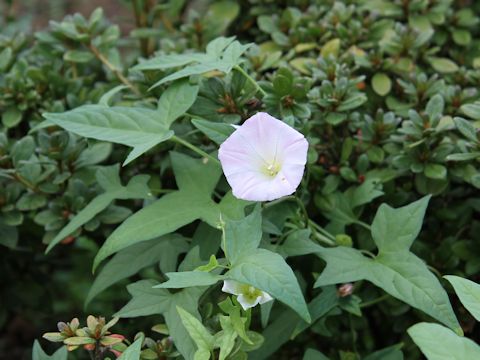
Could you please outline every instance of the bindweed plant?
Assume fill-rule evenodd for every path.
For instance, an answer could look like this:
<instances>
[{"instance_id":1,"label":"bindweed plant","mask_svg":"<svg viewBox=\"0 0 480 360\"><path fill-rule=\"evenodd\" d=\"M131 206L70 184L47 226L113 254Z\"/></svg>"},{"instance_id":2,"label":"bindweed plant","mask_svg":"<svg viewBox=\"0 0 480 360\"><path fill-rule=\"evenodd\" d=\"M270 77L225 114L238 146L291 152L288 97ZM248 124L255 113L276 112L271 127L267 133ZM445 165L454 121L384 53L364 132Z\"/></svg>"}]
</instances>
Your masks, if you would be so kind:
<instances>
[{"instance_id":1,"label":"bindweed plant","mask_svg":"<svg viewBox=\"0 0 480 360\"><path fill-rule=\"evenodd\" d=\"M470 1L241 1L136 1L132 2L137 27L126 36L98 10L87 16L76 14L33 34L19 32L16 20L5 17L6 29L0 38L0 238L3 275L2 293L9 294L0 312L0 324L7 334L17 319L31 319L46 340L66 345L50 357L35 342L33 359L75 358L141 360L177 358L201 360L280 359L421 359L477 359L478 355L478 321L480 255L478 248L480 197L480 139L478 133L480 114L480 58L478 32L480 5ZM50 332L58 320L91 313L84 328L76 317L69 323L58 322L58 332ZM27 299L44 296L52 300L48 309ZM8 351L9 343L0 341L0 351Z\"/></svg>"}]
</instances>

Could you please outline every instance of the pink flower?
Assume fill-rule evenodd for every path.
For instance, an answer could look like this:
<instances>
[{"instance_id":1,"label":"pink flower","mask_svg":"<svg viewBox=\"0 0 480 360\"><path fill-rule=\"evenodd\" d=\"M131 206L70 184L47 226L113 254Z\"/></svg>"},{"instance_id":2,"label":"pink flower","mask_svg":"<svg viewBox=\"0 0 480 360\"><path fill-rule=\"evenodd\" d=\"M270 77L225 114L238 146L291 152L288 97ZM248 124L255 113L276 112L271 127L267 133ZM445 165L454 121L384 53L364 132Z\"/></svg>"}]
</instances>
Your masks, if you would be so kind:
<instances>
[{"instance_id":1,"label":"pink flower","mask_svg":"<svg viewBox=\"0 0 480 360\"><path fill-rule=\"evenodd\" d=\"M239 127L221 144L218 155L226 178L232 189L233 194L236 198L252 201L271 201L294 193L301 181L303 175L307 157L308 143L303 135L283 122L263 112L259 112L247 120Z\"/></svg>"}]
</instances>

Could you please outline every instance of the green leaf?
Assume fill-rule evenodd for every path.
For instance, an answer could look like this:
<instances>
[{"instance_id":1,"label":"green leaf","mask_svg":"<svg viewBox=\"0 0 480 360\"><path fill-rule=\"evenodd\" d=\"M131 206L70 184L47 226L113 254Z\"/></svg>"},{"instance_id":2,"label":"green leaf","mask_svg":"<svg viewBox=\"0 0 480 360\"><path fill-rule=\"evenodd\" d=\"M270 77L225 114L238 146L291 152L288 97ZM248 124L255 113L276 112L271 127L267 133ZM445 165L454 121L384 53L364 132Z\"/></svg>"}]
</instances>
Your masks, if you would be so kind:
<instances>
[{"instance_id":1,"label":"green leaf","mask_svg":"<svg viewBox=\"0 0 480 360\"><path fill-rule=\"evenodd\" d=\"M209 26L218 36L224 33L228 27L238 15L240 8L238 2L234 1L216 1L211 4L205 16L205 21Z\"/></svg>"},{"instance_id":2,"label":"green leaf","mask_svg":"<svg viewBox=\"0 0 480 360\"><path fill-rule=\"evenodd\" d=\"M235 129L231 124L217 123L210 121L198 119L192 119L192 124L198 129L203 132L206 136L219 145L225 141L235 130Z\"/></svg>"},{"instance_id":3,"label":"green leaf","mask_svg":"<svg viewBox=\"0 0 480 360\"><path fill-rule=\"evenodd\" d=\"M463 135L468 139L476 143L480 142L479 141L477 135L477 131L475 127L469 121L459 117L456 117L452 120L454 120L455 125L462 135Z\"/></svg>"},{"instance_id":4,"label":"green leaf","mask_svg":"<svg viewBox=\"0 0 480 360\"><path fill-rule=\"evenodd\" d=\"M341 44L341 40L337 38L330 40L322 46L320 54L321 54L321 56L325 58L331 55L334 57L338 57L339 52Z\"/></svg>"},{"instance_id":5,"label":"green leaf","mask_svg":"<svg viewBox=\"0 0 480 360\"><path fill-rule=\"evenodd\" d=\"M12 48L7 46L0 52L0 71L2 71L6 70L13 58L13 53Z\"/></svg>"},{"instance_id":6,"label":"green leaf","mask_svg":"<svg viewBox=\"0 0 480 360\"><path fill-rule=\"evenodd\" d=\"M233 42L234 42L235 38L234 36L230 37L225 37L221 36L209 42L206 47L206 52L210 57L211 60L216 59L218 59L229 45Z\"/></svg>"},{"instance_id":7,"label":"green leaf","mask_svg":"<svg viewBox=\"0 0 480 360\"><path fill-rule=\"evenodd\" d=\"M47 355L43 350L41 347L40 343L36 340L35 339L32 351L32 360L67 360L68 356L68 352L66 347L64 346L58 349L55 353L51 355Z\"/></svg>"},{"instance_id":8,"label":"green leaf","mask_svg":"<svg viewBox=\"0 0 480 360\"><path fill-rule=\"evenodd\" d=\"M79 63L87 63L94 59L96 57L89 51L74 50L70 50L66 52L65 52L63 56L63 59L68 62Z\"/></svg>"},{"instance_id":9,"label":"green leaf","mask_svg":"<svg viewBox=\"0 0 480 360\"><path fill-rule=\"evenodd\" d=\"M111 153L112 148L112 144L108 142L100 142L91 144L84 150L83 150L74 163L75 168L78 169L91 165L97 164L107 159Z\"/></svg>"},{"instance_id":10,"label":"green leaf","mask_svg":"<svg viewBox=\"0 0 480 360\"><path fill-rule=\"evenodd\" d=\"M139 338L124 351L123 351L121 356L117 359L120 360L139 360L140 358L141 349L144 338L141 335Z\"/></svg>"},{"instance_id":11,"label":"green leaf","mask_svg":"<svg viewBox=\"0 0 480 360\"><path fill-rule=\"evenodd\" d=\"M246 318L241 317L241 310L240 306L237 302L233 302L231 297L227 297L225 300L218 304L221 310L229 315L229 318L233 327L238 335L248 344L252 345L253 343L248 336L245 328Z\"/></svg>"},{"instance_id":12,"label":"green leaf","mask_svg":"<svg viewBox=\"0 0 480 360\"><path fill-rule=\"evenodd\" d=\"M477 102L461 105L460 109L463 113L471 118L476 120L480 120L480 103L478 100Z\"/></svg>"},{"instance_id":13,"label":"green leaf","mask_svg":"<svg viewBox=\"0 0 480 360\"><path fill-rule=\"evenodd\" d=\"M223 316L219 316L220 322L222 329L221 336L216 339L216 344L220 349L219 360L225 360L232 351L235 345L235 341L238 335L232 323L231 317Z\"/></svg>"},{"instance_id":14,"label":"green leaf","mask_svg":"<svg viewBox=\"0 0 480 360\"><path fill-rule=\"evenodd\" d=\"M429 178L434 179L442 180L446 178L447 176L447 170L445 166L440 164L428 163L425 167L424 172L425 176Z\"/></svg>"},{"instance_id":15,"label":"green leaf","mask_svg":"<svg viewBox=\"0 0 480 360\"><path fill-rule=\"evenodd\" d=\"M404 358L403 354L401 350L402 344L397 344L399 345L394 345L374 352L374 353L370 354L364 358L362 359L365 360L403 360Z\"/></svg>"},{"instance_id":16,"label":"green leaf","mask_svg":"<svg viewBox=\"0 0 480 360\"><path fill-rule=\"evenodd\" d=\"M362 105L368 100L365 94L361 93L357 93L357 94L352 95L349 97L338 106L337 111L342 112L352 110Z\"/></svg>"},{"instance_id":17,"label":"green leaf","mask_svg":"<svg viewBox=\"0 0 480 360\"><path fill-rule=\"evenodd\" d=\"M36 210L45 206L47 202L45 195L37 193L24 193L17 202L16 206L18 210L25 211Z\"/></svg>"},{"instance_id":18,"label":"green leaf","mask_svg":"<svg viewBox=\"0 0 480 360\"><path fill-rule=\"evenodd\" d=\"M260 243L262 236L262 220L260 207L258 204L252 213L243 219L238 221L225 219L224 232L224 240L222 244L222 248L227 258L232 265L235 265L239 258L243 257L257 249Z\"/></svg>"},{"instance_id":19,"label":"green leaf","mask_svg":"<svg viewBox=\"0 0 480 360\"><path fill-rule=\"evenodd\" d=\"M351 207L351 202L345 194L338 192L325 196L325 200L322 204L323 215L329 219L333 221L348 225L349 224L356 223L358 220Z\"/></svg>"},{"instance_id":20,"label":"green leaf","mask_svg":"<svg viewBox=\"0 0 480 360\"><path fill-rule=\"evenodd\" d=\"M153 89L167 82L168 82L188 77L194 75L201 75L208 72L216 70L223 72L229 72L233 65L229 63L218 60L192 65L187 66L183 69L176 72L163 78L151 86L149 90Z\"/></svg>"},{"instance_id":21,"label":"green leaf","mask_svg":"<svg viewBox=\"0 0 480 360\"><path fill-rule=\"evenodd\" d=\"M299 319L298 315L290 309L286 309L277 315L272 323L264 330L262 334L265 340L262 346L249 354L248 359L255 360L262 360L272 358L272 355L285 343L291 339L291 336Z\"/></svg>"},{"instance_id":22,"label":"green leaf","mask_svg":"<svg viewBox=\"0 0 480 360\"><path fill-rule=\"evenodd\" d=\"M451 60L447 58L440 58L436 57L434 58L430 58L430 63L435 70L441 73L453 73L459 70L458 65Z\"/></svg>"},{"instance_id":23,"label":"green leaf","mask_svg":"<svg viewBox=\"0 0 480 360\"><path fill-rule=\"evenodd\" d=\"M403 207L395 209L385 204L380 206L376 214L371 227L372 236L381 254L392 252L392 253L401 251L406 253L420 232L430 196L427 196L415 202Z\"/></svg>"},{"instance_id":24,"label":"green leaf","mask_svg":"<svg viewBox=\"0 0 480 360\"><path fill-rule=\"evenodd\" d=\"M407 330L408 334L421 350L428 360L457 360L476 359L480 358L480 348L476 343L469 339L457 335L449 329L437 324L424 322L414 325Z\"/></svg>"},{"instance_id":25,"label":"green leaf","mask_svg":"<svg viewBox=\"0 0 480 360\"><path fill-rule=\"evenodd\" d=\"M87 336L72 336L74 337L69 337L64 340L64 344L68 345L75 346L90 344L95 344L96 342L96 340Z\"/></svg>"},{"instance_id":26,"label":"green leaf","mask_svg":"<svg viewBox=\"0 0 480 360\"><path fill-rule=\"evenodd\" d=\"M125 89L128 89L128 86L124 85L119 85L115 87L114 87L104 94L102 96L98 101L98 105L105 106L110 106L110 102L113 97L120 92Z\"/></svg>"},{"instance_id":27,"label":"green leaf","mask_svg":"<svg viewBox=\"0 0 480 360\"><path fill-rule=\"evenodd\" d=\"M170 85L160 98L158 104L158 110L163 121L168 129L174 121L188 110L196 100L199 88L199 85L192 85L186 80L180 80Z\"/></svg>"},{"instance_id":28,"label":"green leaf","mask_svg":"<svg viewBox=\"0 0 480 360\"><path fill-rule=\"evenodd\" d=\"M194 270L209 272L215 269L220 265L215 255L211 255L207 264L198 267Z\"/></svg>"},{"instance_id":29,"label":"green leaf","mask_svg":"<svg viewBox=\"0 0 480 360\"><path fill-rule=\"evenodd\" d=\"M314 349L307 349L304 355L303 360L329 360L329 358L327 357L319 351Z\"/></svg>"},{"instance_id":30,"label":"green leaf","mask_svg":"<svg viewBox=\"0 0 480 360\"><path fill-rule=\"evenodd\" d=\"M150 190L147 184L150 176L144 175L137 175L131 179L127 186L122 186L120 182L118 165L115 165L107 167L101 168L97 171L96 177L98 182L106 191L106 192L96 197L84 208L76 215L71 220L52 240L47 247L46 254L56 245L66 237L91 220L102 211L108 207L114 199L147 199L151 197Z\"/></svg>"},{"instance_id":31,"label":"green leaf","mask_svg":"<svg viewBox=\"0 0 480 360\"><path fill-rule=\"evenodd\" d=\"M465 307L473 316L477 321L480 321L480 285L472 281L456 276L451 275L447 276L444 276L453 286L457 295L462 303Z\"/></svg>"},{"instance_id":32,"label":"green leaf","mask_svg":"<svg viewBox=\"0 0 480 360\"><path fill-rule=\"evenodd\" d=\"M171 272L164 274L168 277L168 281L167 281L155 286L155 288L163 288L167 289L172 288L182 288L198 286L209 286L214 284L223 279L222 276L213 274L208 272L198 271L187 271L183 272Z\"/></svg>"},{"instance_id":33,"label":"green leaf","mask_svg":"<svg viewBox=\"0 0 480 360\"><path fill-rule=\"evenodd\" d=\"M372 78L372 87L373 89L378 95L383 96L387 95L391 90L392 86L392 83L389 77L384 73L376 73Z\"/></svg>"},{"instance_id":34,"label":"green leaf","mask_svg":"<svg viewBox=\"0 0 480 360\"><path fill-rule=\"evenodd\" d=\"M317 254L327 262L327 266L315 283L315 287L356 281L365 279L384 289L389 294L423 311L458 332L462 332L449 301L448 296L438 280L428 269L424 262L409 251L410 246L419 233L429 197L425 197L419 201L398 209L394 209L384 204L378 210L372 225L372 236L379 249L379 255L373 259L363 256L360 251L351 248L341 247L327 249L315 244L310 245Z\"/></svg>"},{"instance_id":35,"label":"green leaf","mask_svg":"<svg viewBox=\"0 0 480 360\"><path fill-rule=\"evenodd\" d=\"M451 154L446 157L446 160L449 161L466 161L473 160L479 158L480 158L480 152L473 152L471 153L461 153Z\"/></svg>"},{"instance_id":36,"label":"green leaf","mask_svg":"<svg viewBox=\"0 0 480 360\"><path fill-rule=\"evenodd\" d=\"M139 242L152 239L175 231L179 228L196 220L201 219L214 227L218 226L221 212L231 217L239 217L247 203L227 196L218 204L211 199L211 194L220 176L221 170L217 163L210 162L206 163L199 159L195 159L179 153L171 152L171 158L173 169L179 190L165 195L158 200L147 206L131 216L120 225L107 239L95 258L94 269L107 257L114 253Z\"/></svg>"},{"instance_id":37,"label":"green leaf","mask_svg":"<svg viewBox=\"0 0 480 360\"><path fill-rule=\"evenodd\" d=\"M355 207L370 203L375 199L383 195L382 186L380 182L376 179L368 179L363 182L360 186L355 188L352 193L350 198L352 207L356 208Z\"/></svg>"},{"instance_id":38,"label":"green leaf","mask_svg":"<svg viewBox=\"0 0 480 360\"><path fill-rule=\"evenodd\" d=\"M472 39L471 34L468 30L460 29L456 29L452 31L452 37L455 43L461 46L468 46L471 42Z\"/></svg>"},{"instance_id":39,"label":"green leaf","mask_svg":"<svg viewBox=\"0 0 480 360\"><path fill-rule=\"evenodd\" d=\"M156 289L152 288L158 283L152 280L143 280L127 286L127 289L132 296L130 302L121 309L115 316L126 318L159 314L164 316L169 332L173 339L175 346L185 359L193 359L196 349L195 345L184 326L177 311L176 306L180 306L198 319L201 319L197 309L199 297L204 293L205 288L189 288L172 294L164 289Z\"/></svg>"},{"instance_id":40,"label":"green leaf","mask_svg":"<svg viewBox=\"0 0 480 360\"><path fill-rule=\"evenodd\" d=\"M17 227L13 226L10 226L4 223L4 219L0 218L0 245L2 245L8 248L14 249L17 245L18 241L18 232Z\"/></svg>"},{"instance_id":41,"label":"green leaf","mask_svg":"<svg viewBox=\"0 0 480 360\"><path fill-rule=\"evenodd\" d=\"M21 122L22 118L22 113L18 109L14 107L11 107L2 113L2 121L3 125L7 128L12 128L16 126Z\"/></svg>"},{"instance_id":42,"label":"green leaf","mask_svg":"<svg viewBox=\"0 0 480 360\"><path fill-rule=\"evenodd\" d=\"M337 292L337 288L334 286L327 286L322 288L322 292L313 299L308 305L309 311L311 315L312 319L312 324L327 315L328 313L339 305L339 298ZM302 320L298 320L296 325L292 334L292 338L295 337L306 329L311 325Z\"/></svg>"},{"instance_id":43,"label":"green leaf","mask_svg":"<svg viewBox=\"0 0 480 360\"><path fill-rule=\"evenodd\" d=\"M436 94L428 101L425 112L429 116L430 120L437 120L442 116L444 109L444 100L442 96L438 94Z\"/></svg>"},{"instance_id":44,"label":"green leaf","mask_svg":"<svg viewBox=\"0 0 480 360\"><path fill-rule=\"evenodd\" d=\"M250 44L245 45L241 45L238 41L234 41L234 37L227 38L221 37L210 42L206 47L207 54L201 54L201 56L196 56L195 60L187 62L186 67L163 78L154 84L150 89L157 87L162 84L171 81L188 77L194 75L201 75L208 72L217 71L228 73L232 70L232 68L240 62L240 58L245 51L250 47Z\"/></svg>"},{"instance_id":45,"label":"green leaf","mask_svg":"<svg viewBox=\"0 0 480 360\"><path fill-rule=\"evenodd\" d=\"M42 336L42 338L52 342L63 342L63 341L65 338L66 337L59 332L50 332L48 333L44 333Z\"/></svg>"},{"instance_id":46,"label":"green leaf","mask_svg":"<svg viewBox=\"0 0 480 360\"><path fill-rule=\"evenodd\" d=\"M193 62L201 62L210 61L214 59L212 56L202 53L188 53L186 54L175 54L163 55L144 61L137 65L132 68L132 70L164 70L172 68L184 66L189 64Z\"/></svg>"},{"instance_id":47,"label":"green leaf","mask_svg":"<svg viewBox=\"0 0 480 360\"><path fill-rule=\"evenodd\" d=\"M264 249L257 249L236 260L232 267L224 277L235 280L242 283L249 284L269 294L274 298L282 302L290 307L298 313L305 321L310 322L310 315L302 293L296 278L292 270L280 255Z\"/></svg>"},{"instance_id":48,"label":"green leaf","mask_svg":"<svg viewBox=\"0 0 480 360\"><path fill-rule=\"evenodd\" d=\"M178 254L188 251L188 243L185 237L175 234L167 234L168 235L152 240L139 243L125 249L114 256L101 270L92 285L85 301L86 306L96 296L104 290L114 284L123 279L134 275L142 269L160 262L161 271L165 272L175 270Z\"/></svg>"},{"instance_id":49,"label":"green leaf","mask_svg":"<svg viewBox=\"0 0 480 360\"><path fill-rule=\"evenodd\" d=\"M214 338L206 328L202 324L199 320L181 307L177 306L177 310L179 314L181 321L191 337L193 339L199 350L205 350L209 353L213 350L214 344Z\"/></svg>"},{"instance_id":50,"label":"green leaf","mask_svg":"<svg viewBox=\"0 0 480 360\"><path fill-rule=\"evenodd\" d=\"M106 107L98 105L86 105L64 113L44 113L43 116L57 125L71 132L84 137L121 144L133 147L132 151L128 156L123 165L125 165L132 161L156 145L172 137L173 133L168 127L161 117L160 113L153 110L142 108L116 107Z\"/></svg>"},{"instance_id":51,"label":"green leaf","mask_svg":"<svg viewBox=\"0 0 480 360\"><path fill-rule=\"evenodd\" d=\"M342 113L338 113L332 112L327 115L325 120L330 124L335 126L343 122L347 119L347 114Z\"/></svg>"}]
</instances>

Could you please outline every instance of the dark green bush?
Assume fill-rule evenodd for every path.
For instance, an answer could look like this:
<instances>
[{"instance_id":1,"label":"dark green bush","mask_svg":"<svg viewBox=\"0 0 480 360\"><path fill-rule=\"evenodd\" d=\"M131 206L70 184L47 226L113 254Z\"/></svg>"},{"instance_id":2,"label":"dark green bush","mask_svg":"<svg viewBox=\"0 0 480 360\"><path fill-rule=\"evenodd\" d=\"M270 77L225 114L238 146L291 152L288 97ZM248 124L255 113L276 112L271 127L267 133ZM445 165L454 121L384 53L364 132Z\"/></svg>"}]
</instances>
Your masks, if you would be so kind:
<instances>
[{"instance_id":1,"label":"dark green bush","mask_svg":"<svg viewBox=\"0 0 480 360\"><path fill-rule=\"evenodd\" d=\"M0 310L0 353L28 358L31 340L55 329L55 323L94 313L106 317L151 316L133 320L121 319L114 331L133 341L145 332L142 360L189 354L200 346L182 327L193 313L211 333L229 328L224 322L236 320L235 347L228 359L322 359L320 352L332 359L420 359L418 345L429 359L435 359L411 327L417 322L436 320L476 341L480 341L479 326L467 311L472 311L451 279L461 302L442 276L449 274L480 281L480 166L480 92L480 3L466 0L168 1L134 0L132 5L137 27L124 36L118 26L110 23L99 8L87 17L75 13L39 32L24 31L23 19L5 16L0 22L0 258L2 300ZM233 197L216 161L217 148L237 126L259 111L267 112L303 133L310 144L303 181L294 196L262 204L261 209ZM178 274L212 262L204 270L215 273L232 262L220 248L222 228L226 235L231 227L248 238L259 235L260 247L285 258L296 277L313 320L310 325L280 301L242 313L236 300L226 300L219 286L171 286L185 289L178 292L149 288ZM70 343L67 326L59 339L69 346L84 345L88 351L71 353L80 358L88 353L100 360L101 337L93 334L104 321L89 317L90 331L76 336L94 340L92 349L89 342ZM122 351L131 342L107 339L103 347ZM474 359L480 350L469 348L463 355L451 347L458 359ZM115 254L93 278L90 267ZM376 237L376 222L385 221L384 237ZM157 290L163 300L139 293ZM263 219L261 230L252 223L254 215ZM134 124L139 130L136 136L124 134ZM438 342L448 344L451 334L439 336ZM444 301L441 283L452 296ZM5 1L0 7L6 14L11 2ZM414 203L395 212L381 203L397 208ZM169 304L149 309L161 300ZM424 221L417 240L415 230ZM412 287L402 289L404 279Z\"/></svg>"}]
</instances>

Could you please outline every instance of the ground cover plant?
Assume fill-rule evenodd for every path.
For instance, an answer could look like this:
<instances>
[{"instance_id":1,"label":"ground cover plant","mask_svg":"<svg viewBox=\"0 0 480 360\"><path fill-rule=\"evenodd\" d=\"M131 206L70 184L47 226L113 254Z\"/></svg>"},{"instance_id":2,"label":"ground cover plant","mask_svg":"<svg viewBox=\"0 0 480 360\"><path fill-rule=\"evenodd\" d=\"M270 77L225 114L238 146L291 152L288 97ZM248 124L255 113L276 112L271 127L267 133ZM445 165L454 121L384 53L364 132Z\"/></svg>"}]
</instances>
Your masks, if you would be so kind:
<instances>
[{"instance_id":1,"label":"ground cover plant","mask_svg":"<svg viewBox=\"0 0 480 360\"><path fill-rule=\"evenodd\" d=\"M480 138L477 131L480 126L480 3L466 0L171 1L139 0L114 3L130 10L134 28L109 20L102 9L70 15L31 32L15 1L0 2L0 235L1 257L0 358L67 359L309 359L480 359L480 250Z\"/></svg>"}]
</instances>

